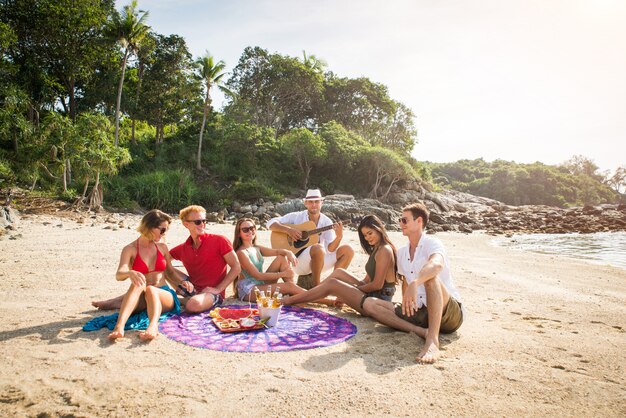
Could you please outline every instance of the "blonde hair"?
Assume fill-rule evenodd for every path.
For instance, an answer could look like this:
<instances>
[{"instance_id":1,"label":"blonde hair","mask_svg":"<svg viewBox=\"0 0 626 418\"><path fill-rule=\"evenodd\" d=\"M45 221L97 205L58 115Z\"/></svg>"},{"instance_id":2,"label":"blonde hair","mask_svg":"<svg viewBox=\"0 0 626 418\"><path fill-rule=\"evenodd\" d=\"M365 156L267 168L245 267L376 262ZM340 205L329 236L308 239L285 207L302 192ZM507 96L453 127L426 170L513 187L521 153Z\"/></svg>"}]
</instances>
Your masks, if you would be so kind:
<instances>
[{"instance_id":1,"label":"blonde hair","mask_svg":"<svg viewBox=\"0 0 626 418\"><path fill-rule=\"evenodd\" d=\"M202 213L206 214L206 210L204 207L197 205L192 205L182 209L179 213L179 217L182 222L187 221L187 218L189 214L193 212Z\"/></svg>"},{"instance_id":2,"label":"blonde hair","mask_svg":"<svg viewBox=\"0 0 626 418\"><path fill-rule=\"evenodd\" d=\"M168 222L168 227L171 222L171 217L165 213L157 209L153 209L145 214L142 219L140 224L136 230L143 236L149 239L153 239L152 228L158 228L162 222Z\"/></svg>"}]
</instances>

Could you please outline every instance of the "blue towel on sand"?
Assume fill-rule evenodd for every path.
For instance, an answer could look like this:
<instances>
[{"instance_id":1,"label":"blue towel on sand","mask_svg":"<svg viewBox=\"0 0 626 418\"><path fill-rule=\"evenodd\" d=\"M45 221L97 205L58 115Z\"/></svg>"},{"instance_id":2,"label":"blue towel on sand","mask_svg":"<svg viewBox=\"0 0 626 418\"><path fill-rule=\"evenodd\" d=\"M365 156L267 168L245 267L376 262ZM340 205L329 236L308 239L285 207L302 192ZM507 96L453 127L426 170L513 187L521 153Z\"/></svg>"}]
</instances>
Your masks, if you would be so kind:
<instances>
[{"instance_id":1,"label":"blue towel on sand","mask_svg":"<svg viewBox=\"0 0 626 418\"><path fill-rule=\"evenodd\" d=\"M94 318L87 322L83 327L83 331L94 331L106 327L110 330L113 330L117 322L120 313L115 313L110 315L106 315ZM143 330L147 329L149 322L147 311L145 310L131 315L127 321L124 328L126 330ZM173 296L175 304L174 308L170 311L161 314L159 318L159 323L172 316L181 312L180 302L174 290L173 290L167 286L164 286L159 288L169 291Z\"/></svg>"}]
</instances>

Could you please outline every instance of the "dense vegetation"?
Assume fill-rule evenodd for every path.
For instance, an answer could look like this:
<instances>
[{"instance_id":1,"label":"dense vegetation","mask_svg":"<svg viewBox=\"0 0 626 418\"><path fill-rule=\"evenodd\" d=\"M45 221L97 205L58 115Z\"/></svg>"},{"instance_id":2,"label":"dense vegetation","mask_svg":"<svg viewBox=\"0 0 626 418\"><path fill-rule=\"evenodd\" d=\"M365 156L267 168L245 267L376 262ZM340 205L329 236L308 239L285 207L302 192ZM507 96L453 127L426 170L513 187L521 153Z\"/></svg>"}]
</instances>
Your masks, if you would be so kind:
<instances>
[{"instance_id":1,"label":"dense vegetation","mask_svg":"<svg viewBox=\"0 0 626 418\"><path fill-rule=\"evenodd\" d=\"M285 56L256 47L247 47L230 73L225 72L226 64L207 53L193 58L182 36L158 34L149 27L149 13L139 10L135 0L118 12L111 0L0 0L0 189L16 185L61 195L80 204L156 207L171 211L193 202L213 207L226 204L233 199L247 200L262 197L274 199L307 187L320 187L326 194L341 191L385 200L394 185L429 179L429 169L409 156L417 140L412 111L390 97L386 86L364 78L345 78L331 72L323 61L305 53L300 57ZM599 188L596 194L572 196L543 188L532 202L564 204L597 199L611 199L611 194ZM472 181L490 182L483 173L471 179L446 175L450 181L471 184L475 192L486 193ZM228 98L219 112L212 106L212 93L220 88ZM487 186L510 202L510 184L502 179L502 192L496 182ZM533 188L518 203L531 202ZM433 166L441 178L444 168Z\"/></svg>"},{"instance_id":2,"label":"dense vegetation","mask_svg":"<svg viewBox=\"0 0 626 418\"><path fill-rule=\"evenodd\" d=\"M208 54L194 59L181 36L157 34L149 28L149 14L138 9L135 1L117 12L113 1L19 0L0 2L0 73L0 187L16 184L49 191L95 205L105 201L108 205L158 207L171 211L193 201L211 206L227 203L230 199L277 198L298 189L316 186L328 193L343 190L356 194L384 199L394 183L417 180L424 170L409 156L417 138L411 110L390 98L386 87L365 78L353 79L339 77L326 69L326 64L314 56L290 57L253 47L246 48L231 74L225 72L225 64ZM216 87L224 90L227 100L222 112L212 107L212 92Z\"/></svg>"},{"instance_id":3,"label":"dense vegetation","mask_svg":"<svg viewBox=\"0 0 626 418\"><path fill-rule=\"evenodd\" d=\"M562 207L614 202L625 197L618 192L626 186L626 170L620 167L611 177L606 173L600 174L596 165L586 157L576 156L559 166L550 166L538 162L531 164L519 164L512 162L499 160L489 163L482 159L470 160L462 160L452 163L429 163L434 182L444 187L498 200L511 205L543 204Z\"/></svg>"}]
</instances>

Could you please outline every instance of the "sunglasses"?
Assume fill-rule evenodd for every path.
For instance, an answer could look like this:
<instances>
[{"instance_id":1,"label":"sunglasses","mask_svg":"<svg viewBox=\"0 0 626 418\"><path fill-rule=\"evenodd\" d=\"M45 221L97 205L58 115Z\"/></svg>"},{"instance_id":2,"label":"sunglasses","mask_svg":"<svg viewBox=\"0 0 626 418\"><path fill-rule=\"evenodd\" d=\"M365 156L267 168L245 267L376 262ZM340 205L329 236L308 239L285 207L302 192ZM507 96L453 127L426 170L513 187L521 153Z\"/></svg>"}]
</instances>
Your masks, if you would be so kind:
<instances>
[{"instance_id":1,"label":"sunglasses","mask_svg":"<svg viewBox=\"0 0 626 418\"><path fill-rule=\"evenodd\" d=\"M409 220L408 218L404 217L400 217L399 220L399 222L405 225L406 225Z\"/></svg>"},{"instance_id":2,"label":"sunglasses","mask_svg":"<svg viewBox=\"0 0 626 418\"><path fill-rule=\"evenodd\" d=\"M256 227L255 226L251 226L249 227L242 227L241 230L244 233L248 233L252 231L255 231Z\"/></svg>"},{"instance_id":3,"label":"sunglasses","mask_svg":"<svg viewBox=\"0 0 626 418\"><path fill-rule=\"evenodd\" d=\"M162 228L156 227L158 228L155 228L159 230L161 235L165 234L167 232L167 228L163 227Z\"/></svg>"},{"instance_id":4,"label":"sunglasses","mask_svg":"<svg viewBox=\"0 0 626 418\"><path fill-rule=\"evenodd\" d=\"M190 222L195 224L196 225L206 224L207 222L207 220L205 219L201 219L197 220L187 220L187 222Z\"/></svg>"}]
</instances>

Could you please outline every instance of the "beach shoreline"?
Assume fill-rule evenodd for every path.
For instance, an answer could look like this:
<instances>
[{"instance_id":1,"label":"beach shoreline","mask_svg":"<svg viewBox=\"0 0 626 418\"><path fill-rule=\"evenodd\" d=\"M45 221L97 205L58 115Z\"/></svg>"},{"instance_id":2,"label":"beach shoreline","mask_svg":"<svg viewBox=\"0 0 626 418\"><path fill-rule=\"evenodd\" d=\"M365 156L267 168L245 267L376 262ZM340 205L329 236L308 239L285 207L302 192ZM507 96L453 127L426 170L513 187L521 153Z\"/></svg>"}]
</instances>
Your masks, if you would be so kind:
<instances>
[{"instance_id":1,"label":"beach shoreline","mask_svg":"<svg viewBox=\"0 0 626 418\"><path fill-rule=\"evenodd\" d=\"M0 238L1 315L0 352L5 360L0 368L0 414L7 416L61 415L92 416L117 415L202 415L235 416L263 415L340 416L369 415L415 416L421 409L434 416L521 415L526 416L598 414L604 416L626 415L625 367L626 333L626 270L552 255L522 252L489 244L493 237L483 234L437 233L449 252L454 279L463 299L467 317L459 332L442 337L443 358L433 366L417 365L414 360L423 343L413 336L392 330L347 308L338 310L315 305L310 306L346 318L359 328L356 336L338 345L310 350L258 354L218 352L190 347L160 336L150 344L141 343L135 331L114 345L108 342L105 330L85 334L80 328L88 319L102 314L92 308L89 302L122 294L129 284L114 281L114 273L122 246L135 239L139 215L124 215L123 224L114 226L51 216L26 214L17 225L17 239ZM345 238L357 251L350 271L362 276L366 259L354 231L346 231ZM165 239L170 248L187 238L183 226L176 220ZM210 224L207 230L232 238L233 224ZM404 239L398 231L389 233L395 245L404 245ZM270 232L259 231L259 242L268 245Z\"/></svg>"}]
</instances>

